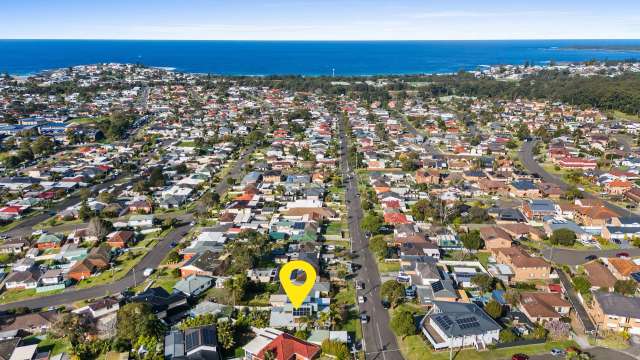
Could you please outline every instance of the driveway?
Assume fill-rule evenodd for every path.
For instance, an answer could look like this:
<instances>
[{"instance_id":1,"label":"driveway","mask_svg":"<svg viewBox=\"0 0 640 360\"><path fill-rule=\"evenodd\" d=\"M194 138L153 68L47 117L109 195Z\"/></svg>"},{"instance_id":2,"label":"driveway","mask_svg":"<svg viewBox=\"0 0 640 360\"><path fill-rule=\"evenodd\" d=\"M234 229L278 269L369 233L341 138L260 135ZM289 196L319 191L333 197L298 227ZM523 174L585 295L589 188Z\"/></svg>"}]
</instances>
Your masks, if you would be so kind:
<instances>
[{"instance_id":1,"label":"driveway","mask_svg":"<svg viewBox=\"0 0 640 360\"><path fill-rule=\"evenodd\" d=\"M596 331L596 327L591 320L586 310L580 301L576 293L570 280L563 270L559 269L556 269L560 280L570 302L580 321L583 326L585 333L593 333Z\"/></svg>"}]
</instances>

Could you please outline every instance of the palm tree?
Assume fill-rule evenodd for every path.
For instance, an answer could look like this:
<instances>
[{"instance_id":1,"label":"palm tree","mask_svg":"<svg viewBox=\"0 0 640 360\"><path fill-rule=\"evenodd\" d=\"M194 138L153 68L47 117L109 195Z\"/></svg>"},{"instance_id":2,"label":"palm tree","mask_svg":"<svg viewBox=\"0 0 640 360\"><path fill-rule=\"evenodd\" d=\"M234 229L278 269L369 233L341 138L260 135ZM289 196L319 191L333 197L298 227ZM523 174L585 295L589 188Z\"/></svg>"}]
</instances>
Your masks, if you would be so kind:
<instances>
[{"instance_id":1,"label":"palm tree","mask_svg":"<svg viewBox=\"0 0 640 360\"><path fill-rule=\"evenodd\" d=\"M268 350L264 352L263 359L266 360L275 360L276 358L275 354L272 350Z\"/></svg>"},{"instance_id":2,"label":"palm tree","mask_svg":"<svg viewBox=\"0 0 640 360\"><path fill-rule=\"evenodd\" d=\"M299 318L299 323L304 326L305 329L308 329L312 327L315 327L315 320L309 316L303 316Z\"/></svg>"},{"instance_id":3,"label":"palm tree","mask_svg":"<svg viewBox=\"0 0 640 360\"><path fill-rule=\"evenodd\" d=\"M319 314L318 321L319 325L323 328L327 328L328 323L330 325L331 316L330 311L324 311Z\"/></svg>"},{"instance_id":4,"label":"palm tree","mask_svg":"<svg viewBox=\"0 0 640 360\"><path fill-rule=\"evenodd\" d=\"M341 312L337 304L334 303L330 305L329 312L330 321L331 329L333 330L343 319L342 313Z\"/></svg>"},{"instance_id":5,"label":"palm tree","mask_svg":"<svg viewBox=\"0 0 640 360\"><path fill-rule=\"evenodd\" d=\"M229 291L233 299L233 305L235 309L237 299L242 297L244 290L244 281L238 277L231 277L225 281L224 285Z\"/></svg>"}]
</instances>

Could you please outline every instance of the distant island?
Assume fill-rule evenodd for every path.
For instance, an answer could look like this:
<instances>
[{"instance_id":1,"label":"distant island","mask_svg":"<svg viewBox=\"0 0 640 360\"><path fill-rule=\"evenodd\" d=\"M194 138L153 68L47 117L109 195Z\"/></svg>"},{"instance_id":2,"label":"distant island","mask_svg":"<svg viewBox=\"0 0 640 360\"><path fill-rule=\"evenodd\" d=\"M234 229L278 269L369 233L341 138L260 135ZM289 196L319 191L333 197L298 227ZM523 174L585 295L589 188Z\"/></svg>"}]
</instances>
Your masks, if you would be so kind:
<instances>
[{"instance_id":1,"label":"distant island","mask_svg":"<svg viewBox=\"0 0 640 360\"><path fill-rule=\"evenodd\" d=\"M564 50L578 50L607 51L640 51L640 46L634 45L572 45L574 46L561 47L557 49Z\"/></svg>"}]
</instances>

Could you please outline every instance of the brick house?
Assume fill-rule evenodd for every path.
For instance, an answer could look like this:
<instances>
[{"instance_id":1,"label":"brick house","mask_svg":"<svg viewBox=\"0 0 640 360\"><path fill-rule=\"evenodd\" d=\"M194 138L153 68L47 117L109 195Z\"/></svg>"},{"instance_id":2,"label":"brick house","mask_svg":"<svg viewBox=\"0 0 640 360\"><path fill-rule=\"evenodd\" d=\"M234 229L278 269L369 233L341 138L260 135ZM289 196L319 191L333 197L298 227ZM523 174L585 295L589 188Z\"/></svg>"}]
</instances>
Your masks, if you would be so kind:
<instances>
[{"instance_id":1,"label":"brick house","mask_svg":"<svg viewBox=\"0 0 640 360\"><path fill-rule=\"evenodd\" d=\"M640 298L636 297L628 297L612 292L595 292L593 304L588 310L600 329L605 329L618 332L627 331L632 335L640 335Z\"/></svg>"},{"instance_id":2,"label":"brick house","mask_svg":"<svg viewBox=\"0 0 640 360\"><path fill-rule=\"evenodd\" d=\"M493 252L497 262L503 264L510 266L513 270L514 274L513 281L520 282L534 280L548 280L550 277L551 267L544 259L536 257L532 257L519 247L512 247L510 248L504 248L494 249Z\"/></svg>"}]
</instances>

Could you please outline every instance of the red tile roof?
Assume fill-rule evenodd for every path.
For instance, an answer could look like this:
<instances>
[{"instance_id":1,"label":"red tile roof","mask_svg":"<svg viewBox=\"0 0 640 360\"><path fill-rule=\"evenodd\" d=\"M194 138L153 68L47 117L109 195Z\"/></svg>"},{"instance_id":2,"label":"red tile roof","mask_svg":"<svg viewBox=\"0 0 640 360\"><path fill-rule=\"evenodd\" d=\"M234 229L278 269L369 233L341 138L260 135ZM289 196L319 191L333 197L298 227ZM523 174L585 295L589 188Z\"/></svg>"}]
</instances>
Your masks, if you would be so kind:
<instances>
[{"instance_id":1,"label":"red tile roof","mask_svg":"<svg viewBox=\"0 0 640 360\"><path fill-rule=\"evenodd\" d=\"M258 358L263 359L266 352L270 351L275 355L275 359L280 360L303 359L314 359L320 352L320 347L316 345L297 338L289 334L283 333L277 337L260 351L257 356Z\"/></svg>"},{"instance_id":2,"label":"red tile roof","mask_svg":"<svg viewBox=\"0 0 640 360\"><path fill-rule=\"evenodd\" d=\"M384 222L388 224L408 224L410 223L404 214L398 213L385 213L384 216Z\"/></svg>"}]
</instances>

